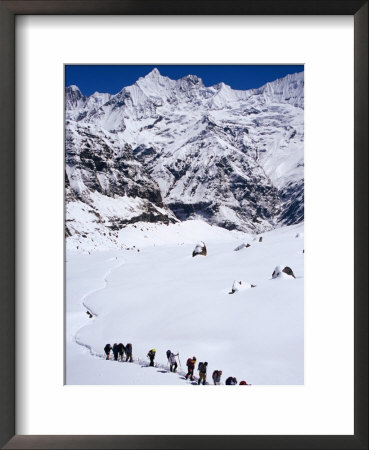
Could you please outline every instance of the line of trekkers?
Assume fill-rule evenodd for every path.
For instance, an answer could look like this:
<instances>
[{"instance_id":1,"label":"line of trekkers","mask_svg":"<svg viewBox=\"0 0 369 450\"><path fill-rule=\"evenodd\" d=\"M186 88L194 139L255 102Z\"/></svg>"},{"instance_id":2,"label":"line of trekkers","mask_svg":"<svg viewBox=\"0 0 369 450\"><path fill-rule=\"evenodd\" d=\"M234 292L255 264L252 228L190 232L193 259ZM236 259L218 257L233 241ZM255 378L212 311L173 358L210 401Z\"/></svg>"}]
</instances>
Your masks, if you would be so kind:
<instances>
[{"instance_id":1,"label":"line of trekkers","mask_svg":"<svg viewBox=\"0 0 369 450\"><path fill-rule=\"evenodd\" d=\"M106 359L109 360L110 358L110 354L111 350L113 352L114 360L118 361L119 360L123 362L124 360L124 355L126 355L126 359L125 361L133 362L132 351L132 345L133 344L129 343L125 346L121 343L117 344L118 343L114 343L113 347L109 344L108 344L104 347L104 351L106 355Z\"/></svg>"},{"instance_id":2,"label":"line of trekkers","mask_svg":"<svg viewBox=\"0 0 369 450\"><path fill-rule=\"evenodd\" d=\"M126 354L126 361L133 362L132 355L132 344L128 343L125 347L122 343L118 344L115 343L112 348L110 344L106 344L104 350L106 355L106 359L109 360L110 356L110 351L112 351L114 356L114 360L118 360L123 361L124 353ZM198 384L206 385L207 370L208 362L199 362L197 369L199 372ZM170 372L176 372L178 365L176 359L177 356L179 361L179 353L174 354L171 350L167 350L166 354L169 364ZM196 357L193 356L192 358L188 358L186 364L188 370L185 378L194 381L194 372L196 364ZM214 385L220 385L221 383L222 370L213 370L212 377ZM156 350L154 347L146 354L150 361L149 366L154 366L154 361L156 354ZM228 377L225 382L226 385L237 385L237 379L234 377ZM239 385L250 385L245 380L240 381Z\"/></svg>"}]
</instances>

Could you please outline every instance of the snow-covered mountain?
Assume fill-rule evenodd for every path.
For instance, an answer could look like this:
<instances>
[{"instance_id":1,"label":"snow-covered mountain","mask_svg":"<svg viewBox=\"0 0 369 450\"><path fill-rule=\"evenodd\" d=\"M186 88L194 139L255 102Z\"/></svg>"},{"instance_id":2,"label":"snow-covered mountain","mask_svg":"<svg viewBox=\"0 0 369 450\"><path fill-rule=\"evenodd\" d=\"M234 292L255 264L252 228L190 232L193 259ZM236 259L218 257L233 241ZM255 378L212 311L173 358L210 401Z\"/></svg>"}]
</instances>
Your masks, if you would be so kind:
<instances>
[{"instance_id":1,"label":"snow-covered mountain","mask_svg":"<svg viewBox=\"0 0 369 450\"><path fill-rule=\"evenodd\" d=\"M102 93L96 92L89 97L83 96L78 87L74 85L66 87L66 115L67 119L75 120L79 121L83 119L88 113L95 112L103 105L110 100L112 94L106 93Z\"/></svg>"},{"instance_id":2,"label":"snow-covered mountain","mask_svg":"<svg viewBox=\"0 0 369 450\"><path fill-rule=\"evenodd\" d=\"M66 87L66 165L67 235L81 236L96 232L100 239L130 222L144 221L168 223L196 218L230 229L237 229L255 233L274 228L280 224L292 224L302 222L304 215L304 160L303 151L304 129L304 72L286 76L257 89L242 91L235 90L223 83L208 87L194 74L178 80L170 80L155 69L145 77L140 78L131 86L125 87L115 95L95 93L87 99L76 86Z\"/></svg>"}]
</instances>

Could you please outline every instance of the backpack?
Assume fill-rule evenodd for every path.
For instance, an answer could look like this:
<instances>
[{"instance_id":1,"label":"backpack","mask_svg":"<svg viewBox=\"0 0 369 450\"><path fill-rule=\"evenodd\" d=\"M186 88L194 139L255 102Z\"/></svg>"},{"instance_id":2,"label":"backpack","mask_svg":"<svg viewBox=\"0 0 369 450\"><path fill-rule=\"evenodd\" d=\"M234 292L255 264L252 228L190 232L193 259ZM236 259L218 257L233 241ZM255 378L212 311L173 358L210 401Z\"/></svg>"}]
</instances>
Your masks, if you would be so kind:
<instances>
[{"instance_id":1,"label":"backpack","mask_svg":"<svg viewBox=\"0 0 369 450\"><path fill-rule=\"evenodd\" d=\"M126 348L126 352L130 353L132 349L132 344L130 343L128 343L125 348Z\"/></svg>"},{"instance_id":2,"label":"backpack","mask_svg":"<svg viewBox=\"0 0 369 450\"><path fill-rule=\"evenodd\" d=\"M167 350L166 355L168 360L170 358L171 354L171 350Z\"/></svg>"},{"instance_id":3,"label":"backpack","mask_svg":"<svg viewBox=\"0 0 369 450\"><path fill-rule=\"evenodd\" d=\"M212 377L213 379L219 376L219 371L218 370L214 370L213 375L212 373Z\"/></svg>"},{"instance_id":4,"label":"backpack","mask_svg":"<svg viewBox=\"0 0 369 450\"><path fill-rule=\"evenodd\" d=\"M192 365L192 359L190 358L189 357L186 363L186 364L188 367Z\"/></svg>"},{"instance_id":5,"label":"backpack","mask_svg":"<svg viewBox=\"0 0 369 450\"><path fill-rule=\"evenodd\" d=\"M200 362L198 365L198 369L200 372L204 372L206 368L203 362Z\"/></svg>"},{"instance_id":6,"label":"backpack","mask_svg":"<svg viewBox=\"0 0 369 450\"><path fill-rule=\"evenodd\" d=\"M111 347L110 344L106 344L105 348L104 346L104 351L110 351Z\"/></svg>"}]
</instances>

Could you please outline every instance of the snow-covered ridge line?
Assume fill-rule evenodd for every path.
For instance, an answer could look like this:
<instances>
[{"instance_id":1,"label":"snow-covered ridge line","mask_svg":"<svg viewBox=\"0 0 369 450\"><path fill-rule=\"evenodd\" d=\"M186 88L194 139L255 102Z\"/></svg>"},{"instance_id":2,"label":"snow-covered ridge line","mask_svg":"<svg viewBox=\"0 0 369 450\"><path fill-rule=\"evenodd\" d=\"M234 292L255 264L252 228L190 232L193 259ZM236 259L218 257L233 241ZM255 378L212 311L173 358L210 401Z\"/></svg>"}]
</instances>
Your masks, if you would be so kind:
<instances>
[{"instance_id":1,"label":"snow-covered ridge line","mask_svg":"<svg viewBox=\"0 0 369 450\"><path fill-rule=\"evenodd\" d=\"M140 100L140 95L144 95L148 98L152 96L160 97L160 94L165 93L172 89L182 89L187 87L192 84L208 89L213 96L217 96L221 93L228 96L228 101L246 100L254 95L264 94L267 96L272 96L276 93L289 95L288 84L292 82L296 82L295 89L298 91L299 97L303 99L303 85L304 75L304 71L293 73L267 83L258 88L253 88L245 90L235 89L228 85L222 82L209 86L205 86L201 78L190 74L177 80L173 80L166 76L162 76L157 68L155 68L144 77L140 77L133 85L125 86L116 94L95 92L89 96L84 96L78 86L74 85L67 86L65 90L76 93L85 103L92 99L95 103L100 97L100 106L102 106L115 96L121 95L123 92L132 91L136 97L136 101ZM68 103L66 106L67 111L74 109L72 104ZM303 102L297 106L304 108ZM158 85L162 88L158 90Z\"/></svg>"}]
</instances>

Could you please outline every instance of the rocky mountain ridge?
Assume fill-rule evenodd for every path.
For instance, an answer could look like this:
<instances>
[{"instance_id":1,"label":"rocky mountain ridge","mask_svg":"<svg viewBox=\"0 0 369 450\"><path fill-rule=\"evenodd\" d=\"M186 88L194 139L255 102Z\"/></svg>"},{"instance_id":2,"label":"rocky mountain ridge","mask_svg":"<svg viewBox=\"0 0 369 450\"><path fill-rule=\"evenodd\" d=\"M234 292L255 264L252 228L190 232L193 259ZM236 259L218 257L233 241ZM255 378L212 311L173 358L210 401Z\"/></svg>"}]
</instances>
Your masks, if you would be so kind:
<instances>
[{"instance_id":1,"label":"rocky mountain ridge","mask_svg":"<svg viewBox=\"0 0 369 450\"><path fill-rule=\"evenodd\" d=\"M223 83L208 87L196 75L189 75L179 80L170 80L155 69L145 77L139 78L135 84L124 88L115 95L96 93L86 98L75 85L66 88L66 172L67 234L71 236L84 233L76 215L83 207L92 220L87 235L93 230L100 235L113 227L117 228L136 221L162 222L166 223L197 218L222 227L257 233L285 224L299 223L303 220L304 176L303 142L304 136L304 72L286 76L257 89L245 91L234 90ZM105 210L103 202L114 203L121 205ZM122 208L123 199L126 206Z\"/></svg>"}]
</instances>

